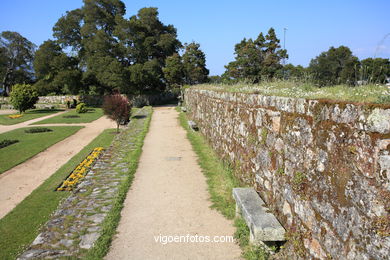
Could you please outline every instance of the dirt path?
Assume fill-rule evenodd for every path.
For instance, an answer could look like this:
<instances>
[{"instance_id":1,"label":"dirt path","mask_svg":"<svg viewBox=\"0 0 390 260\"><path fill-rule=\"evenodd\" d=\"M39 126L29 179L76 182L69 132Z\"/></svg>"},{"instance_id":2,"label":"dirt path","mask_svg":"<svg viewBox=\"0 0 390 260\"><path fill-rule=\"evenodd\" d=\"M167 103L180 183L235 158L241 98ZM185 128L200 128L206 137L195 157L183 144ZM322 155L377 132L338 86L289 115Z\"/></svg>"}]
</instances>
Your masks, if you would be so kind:
<instances>
[{"instance_id":1,"label":"dirt path","mask_svg":"<svg viewBox=\"0 0 390 260\"><path fill-rule=\"evenodd\" d=\"M198 242L202 236L210 236L212 240L214 236L232 236L234 232L232 222L227 220L218 212L209 208L211 204L207 189L206 180L197 162L197 158L186 136L185 130L179 126L177 117L178 113L171 107L161 107L154 110L150 130L145 139L143 150L133 184L127 195L117 235L114 240L106 259L239 259L241 251L236 243L197 243L185 242L187 235L193 236L188 240L194 240L198 234ZM169 243L164 245L155 241L160 235L165 236L181 235L183 243Z\"/></svg>"},{"instance_id":2,"label":"dirt path","mask_svg":"<svg viewBox=\"0 0 390 260\"><path fill-rule=\"evenodd\" d=\"M82 124L76 124L86 126L73 135L55 144L44 151L36 155L25 162L7 171L0 175L0 219L4 216L41 184L71 158L81 150L105 129L116 127L115 123L105 117L101 118L90 123ZM74 125L72 124L65 124L68 126Z\"/></svg>"},{"instance_id":3,"label":"dirt path","mask_svg":"<svg viewBox=\"0 0 390 260\"><path fill-rule=\"evenodd\" d=\"M53 117L67 112L69 111L64 111L56 113L55 113L45 116L37 118L23 122L18 124L10 125L0 125L0 133L2 133L16 129L29 126L29 124L32 124L39 121ZM49 126L47 125L46 125L44 126Z\"/></svg>"}]
</instances>

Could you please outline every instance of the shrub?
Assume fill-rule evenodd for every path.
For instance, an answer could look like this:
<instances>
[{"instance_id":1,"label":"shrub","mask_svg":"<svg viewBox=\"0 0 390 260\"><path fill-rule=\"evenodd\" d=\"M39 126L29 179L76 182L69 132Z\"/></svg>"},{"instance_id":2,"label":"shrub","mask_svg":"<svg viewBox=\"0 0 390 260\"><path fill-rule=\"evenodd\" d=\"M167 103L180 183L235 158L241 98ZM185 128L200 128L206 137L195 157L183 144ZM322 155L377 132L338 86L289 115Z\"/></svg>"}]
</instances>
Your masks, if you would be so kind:
<instances>
[{"instance_id":1,"label":"shrub","mask_svg":"<svg viewBox=\"0 0 390 260\"><path fill-rule=\"evenodd\" d=\"M61 117L65 118L80 118L80 116L76 115L66 115Z\"/></svg>"},{"instance_id":2,"label":"shrub","mask_svg":"<svg viewBox=\"0 0 390 260\"><path fill-rule=\"evenodd\" d=\"M0 149L3 148L4 148L15 143L19 142L19 140L14 140L4 139L6 140L2 140L0 143Z\"/></svg>"},{"instance_id":3,"label":"shrub","mask_svg":"<svg viewBox=\"0 0 390 260\"><path fill-rule=\"evenodd\" d=\"M33 86L32 86L28 84L17 84L12 87L12 90L10 94L10 102L14 107L16 109L21 113L25 112L28 109L33 108L35 104L38 100L38 93Z\"/></svg>"},{"instance_id":4,"label":"shrub","mask_svg":"<svg viewBox=\"0 0 390 260\"><path fill-rule=\"evenodd\" d=\"M106 115L117 123L117 132L119 132L119 125L121 124L128 123L131 113L131 104L127 98L119 94L115 94L113 95L107 96L104 98L103 107L102 107L105 115Z\"/></svg>"},{"instance_id":5,"label":"shrub","mask_svg":"<svg viewBox=\"0 0 390 260\"><path fill-rule=\"evenodd\" d=\"M76 107L76 112L79 113L86 113L88 110L85 104L86 103L79 103Z\"/></svg>"},{"instance_id":6,"label":"shrub","mask_svg":"<svg viewBox=\"0 0 390 260\"><path fill-rule=\"evenodd\" d=\"M29 128L24 131L26 133L37 133L48 132L52 132L53 130L48 128L40 127L36 127L32 128Z\"/></svg>"}]
</instances>

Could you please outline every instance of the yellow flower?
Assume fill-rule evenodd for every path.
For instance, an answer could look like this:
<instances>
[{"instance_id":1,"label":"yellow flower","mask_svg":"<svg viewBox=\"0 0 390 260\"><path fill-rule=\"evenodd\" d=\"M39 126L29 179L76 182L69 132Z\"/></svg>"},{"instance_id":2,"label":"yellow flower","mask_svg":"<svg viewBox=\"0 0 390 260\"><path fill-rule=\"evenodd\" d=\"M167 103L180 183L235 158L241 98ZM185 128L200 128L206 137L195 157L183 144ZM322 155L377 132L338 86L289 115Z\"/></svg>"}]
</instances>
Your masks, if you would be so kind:
<instances>
[{"instance_id":1,"label":"yellow flower","mask_svg":"<svg viewBox=\"0 0 390 260\"><path fill-rule=\"evenodd\" d=\"M22 114L17 114L13 115L8 115L8 118L14 119L22 117Z\"/></svg>"}]
</instances>

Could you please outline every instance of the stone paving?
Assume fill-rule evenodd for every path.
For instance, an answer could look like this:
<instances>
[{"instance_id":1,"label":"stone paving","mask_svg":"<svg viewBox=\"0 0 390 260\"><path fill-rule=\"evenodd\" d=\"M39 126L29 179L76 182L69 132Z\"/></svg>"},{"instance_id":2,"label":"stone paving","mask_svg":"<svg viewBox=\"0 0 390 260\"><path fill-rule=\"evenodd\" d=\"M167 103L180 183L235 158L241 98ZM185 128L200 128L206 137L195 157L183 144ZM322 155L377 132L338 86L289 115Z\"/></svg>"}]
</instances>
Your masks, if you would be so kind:
<instances>
[{"instance_id":1,"label":"stone paving","mask_svg":"<svg viewBox=\"0 0 390 260\"><path fill-rule=\"evenodd\" d=\"M139 110L134 118L129 125L126 130L122 131L114 140L112 144L102 155L97 161L83 180L67 199L63 200L48 222L42 227L41 232L29 247L18 259L54 259L70 257L79 257L84 255L88 249L92 248L96 240L100 237L100 233L102 229L102 224L110 212L117 197L120 186L127 181L131 177L128 173L131 166L129 163L129 157L137 146L137 138L142 131L151 111L150 107Z\"/></svg>"}]
</instances>

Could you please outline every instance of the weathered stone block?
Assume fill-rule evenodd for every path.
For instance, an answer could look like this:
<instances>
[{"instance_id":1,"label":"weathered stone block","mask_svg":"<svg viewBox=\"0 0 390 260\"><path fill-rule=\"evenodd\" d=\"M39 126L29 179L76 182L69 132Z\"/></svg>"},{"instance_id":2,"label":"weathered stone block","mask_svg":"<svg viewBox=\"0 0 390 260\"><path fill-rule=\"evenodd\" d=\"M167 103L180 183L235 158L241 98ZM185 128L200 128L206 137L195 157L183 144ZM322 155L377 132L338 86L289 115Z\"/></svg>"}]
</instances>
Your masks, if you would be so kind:
<instances>
[{"instance_id":1,"label":"weathered stone block","mask_svg":"<svg viewBox=\"0 0 390 260\"><path fill-rule=\"evenodd\" d=\"M255 244L259 244L263 241L285 241L285 230L278 221L273 214L269 213L267 207L266 209L265 204L253 188L233 188L233 196L236 201L236 214L240 213L246 222L250 230L250 241Z\"/></svg>"}]
</instances>

